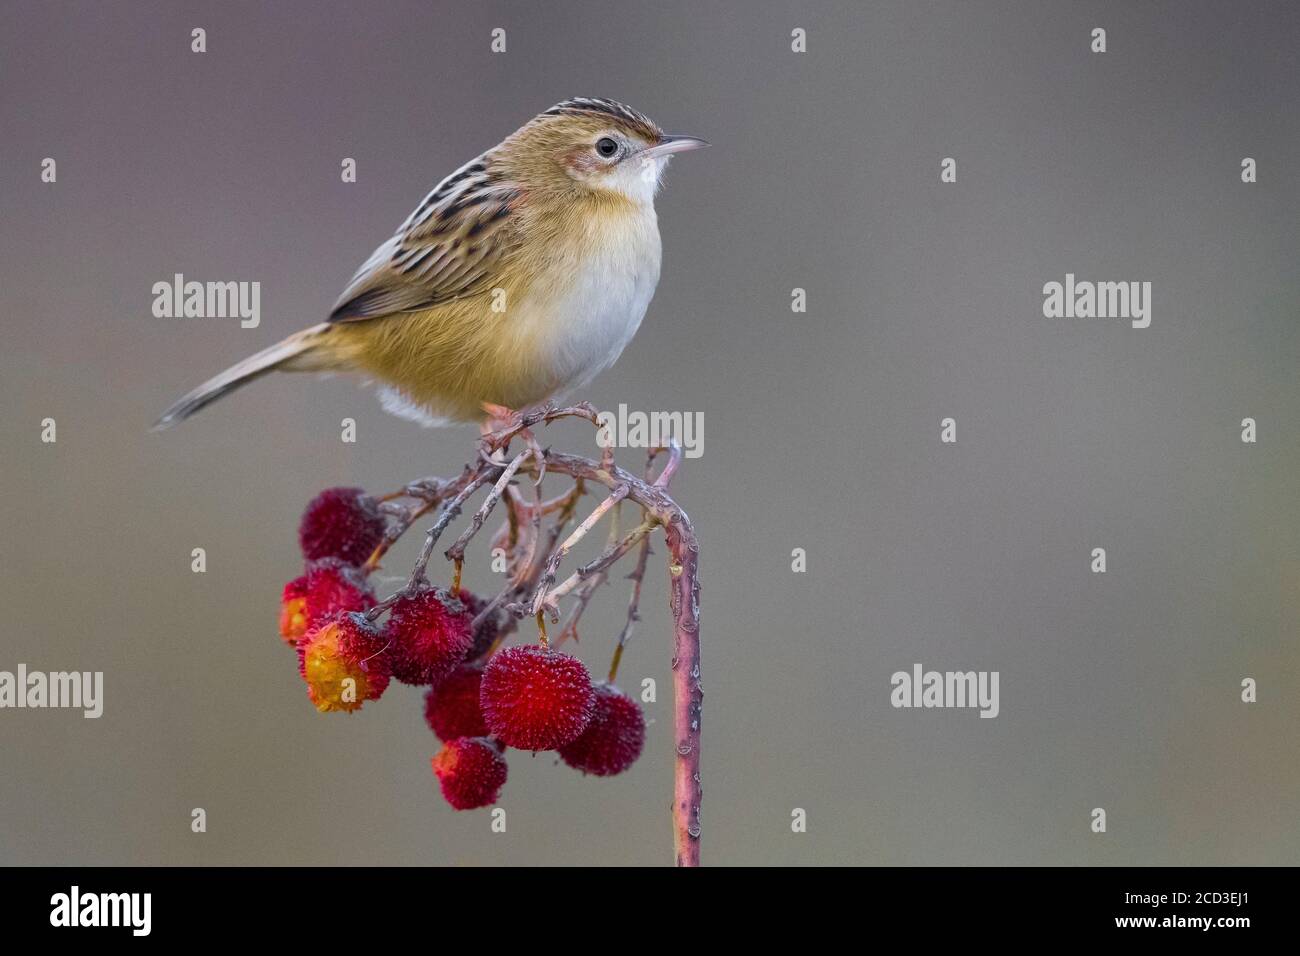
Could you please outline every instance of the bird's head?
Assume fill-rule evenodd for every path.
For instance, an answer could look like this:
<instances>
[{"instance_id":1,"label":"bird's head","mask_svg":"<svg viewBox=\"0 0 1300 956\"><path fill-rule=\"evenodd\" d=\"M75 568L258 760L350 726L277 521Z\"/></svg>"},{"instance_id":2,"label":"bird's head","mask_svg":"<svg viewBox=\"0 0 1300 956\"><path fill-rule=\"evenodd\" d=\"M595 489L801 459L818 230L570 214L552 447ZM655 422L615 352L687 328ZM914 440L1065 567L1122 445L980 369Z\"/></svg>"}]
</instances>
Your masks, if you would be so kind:
<instances>
[{"instance_id":1,"label":"bird's head","mask_svg":"<svg viewBox=\"0 0 1300 956\"><path fill-rule=\"evenodd\" d=\"M631 108L611 100L592 98L575 98L561 102L533 119L501 144L525 187L566 192L576 189L618 196L637 203L652 203L666 165L673 154L710 145L695 137L665 134L651 119Z\"/></svg>"}]
</instances>

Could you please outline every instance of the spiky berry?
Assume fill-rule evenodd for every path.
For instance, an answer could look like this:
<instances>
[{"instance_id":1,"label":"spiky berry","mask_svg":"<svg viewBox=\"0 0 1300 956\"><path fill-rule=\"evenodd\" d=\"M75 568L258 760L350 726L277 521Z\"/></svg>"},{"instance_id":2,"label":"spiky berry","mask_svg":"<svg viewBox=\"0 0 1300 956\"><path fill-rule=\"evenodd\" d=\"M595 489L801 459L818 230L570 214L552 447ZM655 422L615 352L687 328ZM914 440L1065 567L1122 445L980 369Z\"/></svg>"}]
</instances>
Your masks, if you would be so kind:
<instances>
[{"instance_id":1,"label":"spiky berry","mask_svg":"<svg viewBox=\"0 0 1300 956\"><path fill-rule=\"evenodd\" d=\"M586 774L608 776L621 773L634 763L642 751L645 735L645 720L638 703L613 685L603 682L595 685L595 708L592 718L581 735L570 743L559 748L559 754L566 764Z\"/></svg>"},{"instance_id":2,"label":"spiky berry","mask_svg":"<svg viewBox=\"0 0 1300 956\"><path fill-rule=\"evenodd\" d=\"M306 633L308 628L307 599L307 576L303 575L287 583L283 588L279 624L280 635L286 643L293 644Z\"/></svg>"},{"instance_id":3,"label":"spiky berry","mask_svg":"<svg viewBox=\"0 0 1300 956\"><path fill-rule=\"evenodd\" d=\"M400 597L392 607L385 630L393 663L393 675L400 681L414 685L436 684L465 659L472 643L470 625L472 620L463 604L441 589L426 588L413 595Z\"/></svg>"},{"instance_id":4,"label":"spiky berry","mask_svg":"<svg viewBox=\"0 0 1300 956\"><path fill-rule=\"evenodd\" d=\"M308 687L308 695L319 712L341 711L350 712L360 709L364 701L378 699L387 687L390 679L390 667L382 636L360 613L344 613L331 616L313 628L298 642L299 670Z\"/></svg>"},{"instance_id":5,"label":"spiky berry","mask_svg":"<svg viewBox=\"0 0 1300 956\"><path fill-rule=\"evenodd\" d=\"M498 635L500 623L498 616L494 613L489 615L473 630L472 645L466 656L468 660L474 660L484 655L494 644ZM459 600L464 603L471 618L477 617L488 605L488 600L480 597L462 588L458 593Z\"/></svg>"},{"instance_id":6,"label":"spiky berry","mask_svg":"<svg viewBox=\"0 0 1300 956\"><path fill-rule=\"evenodd\" d=\"M461 737L484 736L488 733L479 702L483 666L474 664L465 664L452 671L444 680L427 692L425 702L425 718L430 727L440 740L445 742Z\"/></svg>"},{"instance_id":7,"label":"spiky berry","mask_svg":"<svg viewBox=\"0 0 1300 956\"><path fill-rule=\"evenodd\" d=\"M580 660L539 645L511 647L495 654L488 662L481 682L480 703L489 731L509 746L532 751L556 749L576 739L584 730L592 715L595 697L588 671Z\"/></svg>"},{"instance_id":8,"label":"spiky berry","mask_svg":"<svg viewBox=\"0 0 1300 956\"><path fill-rule=\"evenodd\" d=\"M452 807L458 810L476 809L494 803L507 778L507 764L495 742L485 737L461 737L449 741L431 761L433 770L438 779L443 796Z\"/></svg>"},{"instance_id":9,"label":"spiky berry","mask_svg":"<svg viewBox=\"0 0 1300 956\"><path fill-rule=\"evenodd\" d=\"M342 611L365 611L374 605L375 599L360 572L336 559L326 558L308 565L306 573L286 584L283 590L280 620L280 634L287 644L294 645L311 628L332 614Z\"/></svg>"},{"instance_id":10,"label":"spiky berry","mask_svg":"<svg viewBox=\"0 0 1300 956\"><path fill-rule=\"evenodd\" d=\"M349 564L359 565L367 559L384 536L385 522L373 499L365 495L361 489L337 487L324 490L310 502L303 514L299 528L299 539L302 551L308 561L334 556Z\"/></svg>"}]
</instances>

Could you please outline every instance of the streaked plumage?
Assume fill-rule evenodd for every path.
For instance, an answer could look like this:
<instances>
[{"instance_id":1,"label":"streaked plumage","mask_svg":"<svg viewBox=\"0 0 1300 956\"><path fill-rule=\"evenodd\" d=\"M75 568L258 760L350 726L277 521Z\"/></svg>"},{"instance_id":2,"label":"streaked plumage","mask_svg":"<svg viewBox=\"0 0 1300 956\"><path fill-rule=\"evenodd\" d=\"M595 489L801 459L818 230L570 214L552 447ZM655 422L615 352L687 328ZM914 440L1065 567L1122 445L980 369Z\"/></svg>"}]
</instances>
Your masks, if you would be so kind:
<instances>
[{"instance_id":1,"label":"streaked plumage","mask_svg":"<svg viewBox=\"0 0 1300 956\"><path fill-rule=\"evenodd\" d=\"M179 421L243 383L272 370L356 370L386 385L388 409L428 419L463 421L482 420L484 402L519 410L586 383L615 361L638 328L659 278L660 242L653 201L662 170L671 153L707 144L687 137L668 137L643 114L610 100L579 98L559 103L438 183L388 241L380 245L347 285L326 322L299 333L224 372L177 402L159 419L158 428Z\"/></svg>"}]
</instances>

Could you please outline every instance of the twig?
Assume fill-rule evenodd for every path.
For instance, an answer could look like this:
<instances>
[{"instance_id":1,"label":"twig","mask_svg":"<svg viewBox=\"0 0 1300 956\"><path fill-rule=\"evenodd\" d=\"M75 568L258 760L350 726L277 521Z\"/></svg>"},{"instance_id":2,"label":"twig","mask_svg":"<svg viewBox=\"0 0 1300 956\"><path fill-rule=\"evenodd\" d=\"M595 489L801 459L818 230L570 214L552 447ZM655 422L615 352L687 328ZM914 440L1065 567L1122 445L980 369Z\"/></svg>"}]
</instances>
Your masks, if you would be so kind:
<instances>
[{"instance_id":1,"label":"twig","mask_svg":"<svg viewBox=\"0 0 1300 956\"><path fill-rule=\"evenodd\" d=\"M541 614L548 588L556 579L559 564L571 550L599 521L611 508L627 496L630 489L627 485L618 485L592 512L557 549L552 552L531 603L531 614Z\"/></svg>"},{"instance_id":2,"label":"twig","mask_svg":"<svg viewBox=\"0 0 1300 956\"><path fill-rule=\"evenodd\" d=\"M601 573L624 556L655 527L655 523L648 520L631 532L620 541L612 545L593 561L577 569L563 582L552 589L546 596L543 606L554 608L556 602L593 574Z\"/></svg>"},{"instance_id":3,"label":"twig","mask_svg":"<svg viewBox=\"0 0 1300 956\"><path fill-rule=\"evenodd\" d=\"M426 532L426 540L408 581L407 590L412 592L425 576L425 572L437 540L452 520L459 516L461 507L468 498L491 477L491 472L500 466L479 472L453 499L444 506L433 526Z\"/></svg>"},{"instance_id":4,"label":"twig","mask_svg":"<svg viewBox=\"0 0 1300 956\"><path fill-rule=\"evenodd\" d=\"M603 571L590 578L578 589L574 606L563 628L553 643L552 647L560 647L567 639L572 639L575 643L579 642L577 627L578 622L598 589L607 579L607 575Z\"/></svg>"},{"instance_id":5,"label":"twig","mask_svg":"<svg viewBox=\"0 0 1300 956\"><path fill-rule=\"evenodd\" d=\"M502 466L493 466L471 474L468 481L455 497L444 505L435 523L426 534L426 540L406 585L370 609L366 614L367 620L374 621L386 610L390 608L401 598L415 593L423 579L436 542L447 526L460 514L460 506Z\"/></svg>"},{"instance_id":6,"label":"twig","mask_svg":"<svg viewBox=\"0 0 1300 956\"><path fill-rule=\"evenodd\" d=\"M468 543L480 529L524 460L536 452L531 448L517 454L505 468L480 507L476 512L469 526L445 553L446 558L458 563L463 561L465 548Z\"/></svg>"},{"instance_id":7,"label":"twig","mask_svg":"<svg viewBox=\"0 0 1300 956\"><path fill-rule=\"evenodd\" d=\"M627 578L633 582L632 591L627 611L626 621L619 635L608 675L608 682L612 684L615 680L624 649L631 637L634 623L640 619L638 609L643 581L648 562L648 558L651 552L649 536L645 536L641 542L635 568Z\"/></svg>"},{"instance_id":8,"label":"twig","mask_svg":"<svg viewBox=\"0 0 1300 956\"><path fill-rule=\"evenodd\" d=\"M379 563L390 548L411 526L415 521L437 506L443 495L443 487L451 483L437 482L437 486L431 489L421 483L415 483L381 498L381 511L391 508L393 499L400 497L418 497L421 502L418 506L401 508L396 521L387 526L384 536L361 568L363 574L368 574L379 568ZM417 486L421 489L419 493L413 491Z\"/></svg>"}]
</instances>

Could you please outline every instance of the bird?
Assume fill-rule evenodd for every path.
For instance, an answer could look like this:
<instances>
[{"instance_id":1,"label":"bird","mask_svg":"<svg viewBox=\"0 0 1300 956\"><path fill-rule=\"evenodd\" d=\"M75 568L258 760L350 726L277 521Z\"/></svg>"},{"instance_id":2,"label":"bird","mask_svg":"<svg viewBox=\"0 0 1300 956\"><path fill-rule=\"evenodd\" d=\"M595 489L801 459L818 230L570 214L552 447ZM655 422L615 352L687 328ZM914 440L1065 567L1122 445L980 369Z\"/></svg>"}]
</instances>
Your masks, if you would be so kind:
<instances>
[{"instance_id":1,"label":"bird","mask_svg":"<svg viewBox=\"0 0 1300 956\"><path fill-rule=\"evenodd\" d=\"M163 430L270 371L356 372L380 385L384 409L425 424L486 423L584 387L619 358L642 322L659 280L662 250L654 201L671 156L710 145L698 137L665 134L655 122L631 107L605 98L575 97L556 104L436 184L390 238L377 247L346 286L325 321L298 332L221 372L173 403L153 426Z\"/></svg>"}]
</instances>

